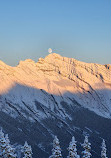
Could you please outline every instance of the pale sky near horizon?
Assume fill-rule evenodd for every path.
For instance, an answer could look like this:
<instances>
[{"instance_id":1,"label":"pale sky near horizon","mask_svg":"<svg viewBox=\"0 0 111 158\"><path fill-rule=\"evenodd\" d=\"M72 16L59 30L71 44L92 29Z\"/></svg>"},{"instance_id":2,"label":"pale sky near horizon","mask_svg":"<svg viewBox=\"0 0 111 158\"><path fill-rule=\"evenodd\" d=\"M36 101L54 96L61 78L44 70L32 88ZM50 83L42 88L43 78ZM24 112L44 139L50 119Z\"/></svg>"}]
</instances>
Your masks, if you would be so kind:
<instances>
[{"instance_id":1,"label":"pale sky near horizon","mask_svg":"<svg viewBox=\"0 0 111 158\"><path fill-rule=\"evenodd\" d=\"M48 48L52 48L53 52L59 53L60 55L77 59L78 60L86 62L91 62L103 64L111 64L111 0L91 0L93 1L85 0L32 0L21 0L17 1L13 0L1 0L0 3L0 60L4 61L7 64L13 66L17 65L20 60L24 60L30 58L37 61L39 57L45 57L48 53Z\"/></svg>"}]
</instances>

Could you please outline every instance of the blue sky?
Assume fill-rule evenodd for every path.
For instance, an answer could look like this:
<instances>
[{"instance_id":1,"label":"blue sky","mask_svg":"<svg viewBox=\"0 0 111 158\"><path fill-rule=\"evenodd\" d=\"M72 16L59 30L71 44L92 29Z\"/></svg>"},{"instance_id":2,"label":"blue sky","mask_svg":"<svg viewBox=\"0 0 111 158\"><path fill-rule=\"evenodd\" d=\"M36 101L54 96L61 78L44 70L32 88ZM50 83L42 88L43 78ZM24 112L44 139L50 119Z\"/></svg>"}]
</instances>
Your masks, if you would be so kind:
<instances>
[{"instance_id":1,"label":"blue sky","mask_svg":"<svg viewBox=\"0 0 111 158\"><path fill-rule=\"evenodd\" d=\"M75 58L75 59L87 62L93 62L102 64L109 63L111 64L111 0L49 0L2 0L0 2L0 59L6 63L13 66L17 65L20 60L25 60L26 58L30 58L37 61L39 57L44 57L48 54L47 50L50 46L54 52L58 53L64 56Z\"/></svg>"}]
</instances>

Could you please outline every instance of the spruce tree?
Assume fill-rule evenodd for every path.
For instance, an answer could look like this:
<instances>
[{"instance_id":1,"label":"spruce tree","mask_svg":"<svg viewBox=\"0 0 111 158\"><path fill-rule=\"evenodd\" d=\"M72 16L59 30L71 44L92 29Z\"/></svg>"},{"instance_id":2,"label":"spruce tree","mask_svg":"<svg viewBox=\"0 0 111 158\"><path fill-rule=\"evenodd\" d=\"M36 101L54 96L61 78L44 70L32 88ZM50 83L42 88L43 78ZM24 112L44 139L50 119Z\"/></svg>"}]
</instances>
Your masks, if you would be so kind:
<instances>
[{"instance_id":1,"label":"spruce tree","mask_svg":"<svg viewBox=\"0 0 111 158\"><path fill-rule=\"evenodd\" d=\"M9 143L10 143L7 133L5 137L4 134L2 130L0 130L0 157L5 158L16 158L16 154L14 152L14 147L13 149Z\"/></svg>"},{"instance_id":2,"label":"spruce tree","mask_svg":"<svg viewBox=\"0 0 111 158\"><path fill-rule=\"evenodd\" d=\"M28 145L27 141L26 141L23 147L24 153L24 157L22 158L32 158L32 150L30 145Z\"/></svg>"},{"instance_id":3,"label":"spruce tree","mask_svg":"<svg viewBox=\"0 0 111 158\"><path fill-rule=\"evenodd\" d=\"M4 158L4 156L6 152L6 140L4 136L4 134L1 128L0 133L0 157Z\"/></svg>"},{"instance_id":4,"label":"spruce tree","mask_svg":"<svg viewBox=\"0 0 111 158\"><path fill-rule=\"evenodd\" d=\"M68 148L69 154L67 157L68 158L80 158L80 157L77 153L76 142L74 137L73 135L72 140L70 143Z\"/></svg>"},{"instance_id":5,"label":"spruce tree","mask_svg":"<svg viewBox=\"0 0 111 158\"><path fill-rule=\"evenodd\" d=\"M91 151L91 143L89 143L88 138L88 136L85 136L84 143L83 142L82 146L84 149L83 153L82 151L83 157L84 158L90 158L91 156L90 149Z\"/></svg>"},{"instance_id":6,"label":"spruce tree","mask_svg":"<svg viewBox=\"0 0 111 158\"><path fill-rule=\"evenodd\" d=\"M8 135L7 133L5 137L6 143L5 153L4 157L7 158L16 158L15 149L11 147L13 146L10 145L9 137L8 139Z\"/></svg>"},{"instance_id":7,"label":"spruce tree","mask_svg":"<svg viewBox=\"0 0 111 158\"><path fill-rule=\"evenodd\" d=\"M56 135L53 141L53 145L52 154L49 158L62 158L61 149L59 144L59 140Z\"/></svg>"},{"instance_id":8,"label":"spruce tree","mask_svg":"<svg viewBox=\"0 0 111 158\"><path fill-rule=\"evenodd\" d=\"M103 138L102 146L101 147L102 149L101 154L101 158L107 158L106 153L107 149L106 148L105 140Z\"/></svg>"}]
</instances>

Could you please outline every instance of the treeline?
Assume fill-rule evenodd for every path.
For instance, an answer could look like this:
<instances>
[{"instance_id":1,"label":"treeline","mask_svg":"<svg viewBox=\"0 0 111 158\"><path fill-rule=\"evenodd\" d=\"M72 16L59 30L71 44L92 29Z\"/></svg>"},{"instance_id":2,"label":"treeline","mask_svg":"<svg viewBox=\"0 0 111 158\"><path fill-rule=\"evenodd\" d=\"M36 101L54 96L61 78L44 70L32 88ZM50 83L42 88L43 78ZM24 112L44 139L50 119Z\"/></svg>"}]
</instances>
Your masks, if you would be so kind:
<instances>
[{"instance_id":1,"label":"treeline","mask_svg":"<svg viewBox=\"0 0 111 158\"><path fill-rule=\"evenodd\" d=\"M0 158L17 158L17 156L15 148L10 144L10 140L9 139L8 134L5 135L2 130L1 128L0 133ZM61 149L59 144L59 140L56 135L53 141L53 144L52 155L48 157L50 158L63 158L62 156ZM77 143L73 135L71 142L69 143L69 147L66 149L70 152L69 153L67 157L68 158L80 158L80 154L79 156L77 152L77 147L76 143ZM91 151L91 144L88 140L88 136L85 136L84 143L80 145L84 148L82 149L84 149L81 154L82 158L90 158L92 156ZM22 146L20 152L24 153L23 154L23 158L32 158L32 150L30 144L29 146L27 142L26 141L23 147ZM106 153L106 147L105 140L103 139L101 147L102 148L101 153L101 158L107 158ZM37 158L39 158L38 155Z\"/></svg>"},{"instance_id":2,"label":"treeline","mask_svg":"<svg viewBox=\"0 0 111 158\"><path fill-rule=\"evenodd\" d=\"M82 149L84 149L81 154L82 158L90 158L92 156L91 151L91 144L88 140L88 136L85 136L84 143L80 145L84 148ZM59 141L56 135L53 141L53 145L52 154L49 158L62 158L61 147L60 149ZM66 149L70 152L69 153L67 157L68 158L80 158L80 155L78 155L76 146L77 146L76 144L75 137L73 136L68 148ZM108 158L106 155L106 146L105 141L103 138L101 149L102 147L101 154L101 158Z\"/></svg>"}]
</instances>

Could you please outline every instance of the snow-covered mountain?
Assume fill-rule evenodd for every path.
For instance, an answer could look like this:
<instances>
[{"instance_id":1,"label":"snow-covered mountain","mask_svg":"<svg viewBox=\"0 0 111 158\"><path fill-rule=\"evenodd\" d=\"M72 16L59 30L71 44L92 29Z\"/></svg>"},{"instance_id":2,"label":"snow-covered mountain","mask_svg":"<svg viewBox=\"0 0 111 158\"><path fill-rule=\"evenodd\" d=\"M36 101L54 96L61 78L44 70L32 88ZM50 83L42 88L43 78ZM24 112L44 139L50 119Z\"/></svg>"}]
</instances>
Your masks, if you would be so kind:
<instances>
[{"instance_id":1,"label":"snow-covered mountain","mask_svg":"<svg viewBox=\"0 0 111 158\"><path fill-rule=\"evenodd\" d=\"M105 135L104 132L105 131L111 132L111 65L103 65L90 63L86 63L78 61L72 58L63 57L56 53L52 53L44 58L40 58L37 63L30 59L24 61L20 61L16 67L11 67L0 61L0 126L2 126L4 130L11 134L12 141L17 142L22 144L25 139L27 138L34 149L34 153L38 152L40 156L38 156L44 158L48 157L49 151L51 147L49 140L52 141L53 137L55 134L63 140L64 140L64 136L66 137L65 142L63 141L63 146L65 146L64 143L69 141L71 137L74 133L81 144L82 137L86 133L92 136L92 145L94 142L94 135L98 142L103 137L109 141L111 137ZM17 138L19 134L21 138ZM43 153L40 153L42 149ZM44 156L42 155L44 152ZM98 148L99 151L99 145Z\"/></svg>"}]
</instances>

